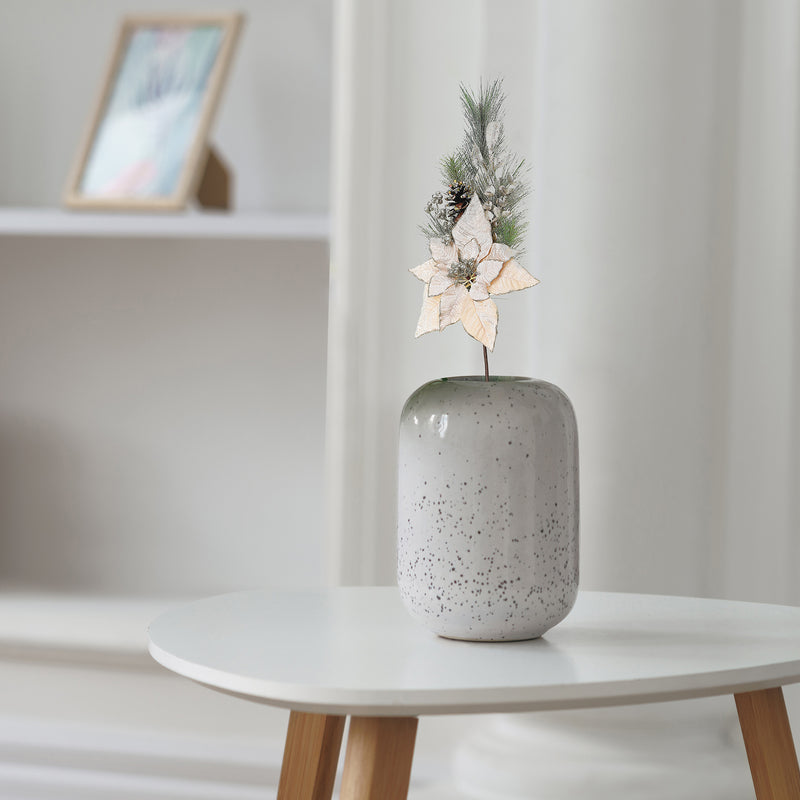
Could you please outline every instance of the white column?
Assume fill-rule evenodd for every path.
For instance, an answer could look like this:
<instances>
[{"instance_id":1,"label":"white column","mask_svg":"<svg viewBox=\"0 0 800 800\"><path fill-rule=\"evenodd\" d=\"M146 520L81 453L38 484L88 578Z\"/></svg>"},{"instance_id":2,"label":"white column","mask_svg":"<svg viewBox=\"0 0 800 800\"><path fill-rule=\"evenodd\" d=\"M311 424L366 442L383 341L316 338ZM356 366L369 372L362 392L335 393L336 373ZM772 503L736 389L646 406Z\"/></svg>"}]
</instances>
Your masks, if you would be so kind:
<instances>
[{"instance_id":1,"label":"white column","mask_svg":"<svg viewBox=\"0 0 800 800\"><path fill-rule=\"evenodd\" d=\"M378 372L374 333L381 321L376 299L380 294L380 271L369 267L380 263L384 216L375 209L375 201L386 182L387 138L387 1L338 0L335 8L334 25L333 136L332 147L332 213L326 431L327 525L330 544L330 576L332 583L351 584L368 581L374 571L375 542L369 531L374 530L376 469L374 447L377 406L372 400Z\"/></svg>"}]
</instances>

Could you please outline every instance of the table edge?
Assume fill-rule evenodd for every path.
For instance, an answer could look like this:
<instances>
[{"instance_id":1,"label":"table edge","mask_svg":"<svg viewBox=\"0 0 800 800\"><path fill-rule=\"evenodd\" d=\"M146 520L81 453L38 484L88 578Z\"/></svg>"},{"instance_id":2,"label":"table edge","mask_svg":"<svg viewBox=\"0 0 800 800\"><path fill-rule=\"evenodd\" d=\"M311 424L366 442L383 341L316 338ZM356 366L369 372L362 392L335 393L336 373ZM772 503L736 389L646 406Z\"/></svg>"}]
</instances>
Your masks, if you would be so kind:
<instances>
[{"instance_id":1,"label":"table edge","mask_svg":"<svg viewBox=\"0 0 800 800\"><path fill-rule=\"evenodd\" d=\"M800 683L800 660L707 673L689 673L674 676L574 685L555 685L524 687L412 690L405 692L401 700L387 701L386 695L397 693L370 689L342 689L273 682L230 674L180 659L163 650L150 639L148 634L148 651L155 661L174 673L222 693L280 708L319 714L399 717L546 711L643 704L743 693ZM516 695L513 700L506 696L512 692Z\"/></svg>"}]
</instances>

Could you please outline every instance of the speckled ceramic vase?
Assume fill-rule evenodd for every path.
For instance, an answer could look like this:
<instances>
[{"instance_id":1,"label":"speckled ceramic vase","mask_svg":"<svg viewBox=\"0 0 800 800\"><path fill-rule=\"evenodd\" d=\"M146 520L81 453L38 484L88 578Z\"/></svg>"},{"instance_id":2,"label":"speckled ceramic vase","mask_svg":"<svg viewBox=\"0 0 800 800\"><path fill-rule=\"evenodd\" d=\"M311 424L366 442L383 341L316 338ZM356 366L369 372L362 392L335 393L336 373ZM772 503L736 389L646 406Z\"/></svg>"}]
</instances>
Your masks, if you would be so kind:
<instances>
[{"instance_id":1,"label":"speckled ceramic vase","mask_svg":"<svg viewBox=\"0 0 800 800\"><path fill-rule=\"evenodd\" d=\"M398 537L398 583L403 601L412 615L442 637L478 641L512 641L539 637L569 614L578 589L579 519L578 443L575 413L565 393L550 383L527 378L471 376L439 379L423 385L406 401L401 418L399 449Z\"/></svg>"}]
</instances>

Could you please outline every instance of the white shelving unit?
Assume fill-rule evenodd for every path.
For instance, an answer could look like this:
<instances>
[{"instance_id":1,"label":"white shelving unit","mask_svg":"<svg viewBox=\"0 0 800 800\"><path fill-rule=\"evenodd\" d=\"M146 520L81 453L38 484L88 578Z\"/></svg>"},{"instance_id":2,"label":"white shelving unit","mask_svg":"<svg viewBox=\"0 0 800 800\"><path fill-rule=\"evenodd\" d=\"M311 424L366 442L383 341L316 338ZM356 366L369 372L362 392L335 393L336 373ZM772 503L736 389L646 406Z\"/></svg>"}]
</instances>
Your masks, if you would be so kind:
<instances>
[{"instance_id":1,"label":"white shelving unit","mask_svg":"<svg viewBox=\"0 0 800 800\"><path fill-rule=\"evenodd\" d=\"M0 595L0 658L31 660L63 661L101 666L124 666L130 669L156 669L146 652L146 630L149 622L177 601L171 600L98 597L27 591L2 591Z\"/></svg>"},{"instance_id":2,"label":"white shelving unit","mask_svg":"<svg viewBox=\"0 0 800 800\"><path fill-rule=\"evenodd\" d=\"M96 241L98 262L110 256L124 240L134 247L158 246L158 242L206 242L210 245L228 242L279 248L284 253L313 244L317 253L324 252L329 238L329 216L323 213L213 212L192 209L178 213L158 213L83 212L49 207L7 207L0 207L0 259L16 260L10 253L28 252L29 245L48 244L48 252L59 253L59 241ZM21 585L7 575L0 575L0 656L92 663L123 663L134 669L152 666L141 635L148 620L166 606L159 597L121 599L103 594L77 594ZM88 625L89 636L75 634L82 626Z\"/></svg>"},{"instance_id":3,"label":"white shelving unit","mask_svg":"<svg viewBox=\"0 0 800 800\"><path fill-rule=\"evenodd\" d=\"M175 544L159 552L185 573L219 571L235 586L240 557L220 560L216 542L235 540L240 528L252 528L232 550L251 553L246 581L277 562L303 574L292 544L320 527L301 520L314 515L292 496L300 482L316 499L322 459L329 220L326 214L191 211L175 214L88 213L41 207L0 207L0 304L6 327L0 362L8 373L6 403L0 416L0 474L8 498L18 492L34 499L6 504L4 521L23 509L66 503L43 524L8 524L12 552L28 534L53 537L40 548L41 559L54 565L32 580L16 574L7 556L0 572L0 684L13 687L0 704L0 796L33 796L49 800L98 800L109 797L143 800L201 796L212 800L250 800L277 786L286 713L213 693L168 674L146 653L148 623L192 589L171 589L167 581L125 597L114 574L132 530L123 517L140 515L141 538L157 544L152 527L181 528ZM85 503L84 523L93 527L95 547L59 545L64 537L84 535L62 518ZM284 376L303 365L292 406L271 391L271 371ZM247 511L211 526L219 535L197 532L233 495L242 499ZM73 578L64 589L58 572L85 559L92 562L87 586ZM128 369L145 389L127 405L124 388ZM62 470L65 454L91 471L90 479ZM295 431L301 431L304 463L292 458ZM112 475L104 489L101 462L111 450ZM300 332L279 341L272 329L290 329L296 317ZM282 269L277 306L270 307L272 281ZM98 514L111 513L107 539L100 536ZM122 510L106 504L107 492L118 493ZM99 404L89 387L115 398ZM153 566L124 567L128 578ZM257 520L267 506L274 528ZM143 457L158 474L151 482ZM297 530L288 540L274 531ZM66 495L51 490L64 480ZM92 576L107 571L101 587ZM105 413L117 400L123 410Z\"/></svg>"},{"instance_id":4,"label":"white shelving unit","mask_svg":"<svg viewBox=\"0 0 800 800\"><path fill-rule=\"evenodd\" d=\"M328 285L328 215L333 9L323 0L291 4L224 0L220 5L247 18L211 137L234 176L234 211L157 213L73 211L60 208L59 195L96 96L120 19L131 12L127 3L43 0L40 4L13 3L0 36L6 69L0 83L15 114L5 130L0 213L0 686L0 797L35 797L41 800L172 800L179 797L236 800L268 796L279 775L286 714L209 691L165 673L145 652L146 625L176 599L277 582L314 583L324 570L322 510ZM193 12L189 0L177 0L173 12ZM158 2L147 0L138 11L158 11ZM12 75L29 76L25 88ZM277 17L283 36L273 36Z\"/></svg>"},{"instance_id":5,"label":"white shelving unit","mask_svg":"<svg viewBox=\"0 0 800 800\"><path fill-rule=\"evenodd\" d=\"M329 236L329 220L326 214L299 214L255 212L212 212L190 211L184 213L160 214L86 213L47 208L20 208L0 207L0 236L111 238L226 239L296 241L326 241Z\"/></svg>"}]
</instances>

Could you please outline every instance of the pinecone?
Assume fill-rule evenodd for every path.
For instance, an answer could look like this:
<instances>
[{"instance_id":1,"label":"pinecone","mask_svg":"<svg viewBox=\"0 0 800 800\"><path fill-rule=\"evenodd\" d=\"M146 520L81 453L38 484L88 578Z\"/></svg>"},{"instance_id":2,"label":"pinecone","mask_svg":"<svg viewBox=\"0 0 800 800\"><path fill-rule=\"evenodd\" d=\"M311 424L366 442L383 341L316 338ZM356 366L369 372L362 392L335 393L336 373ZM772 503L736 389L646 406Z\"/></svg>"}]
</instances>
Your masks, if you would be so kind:
<instances>
[{"instance_id":1,"label":"pinecone","mask_svg":"<svg viewBox=\"0 0 800 800\"><path fill-rule=\"evenodd\" d=\"M471 189L468 185L461 181L457 181L451 184L444 198L445 209L449 219L455 224L466 209L473 194Z\"/></svg>"}]
</instances>

